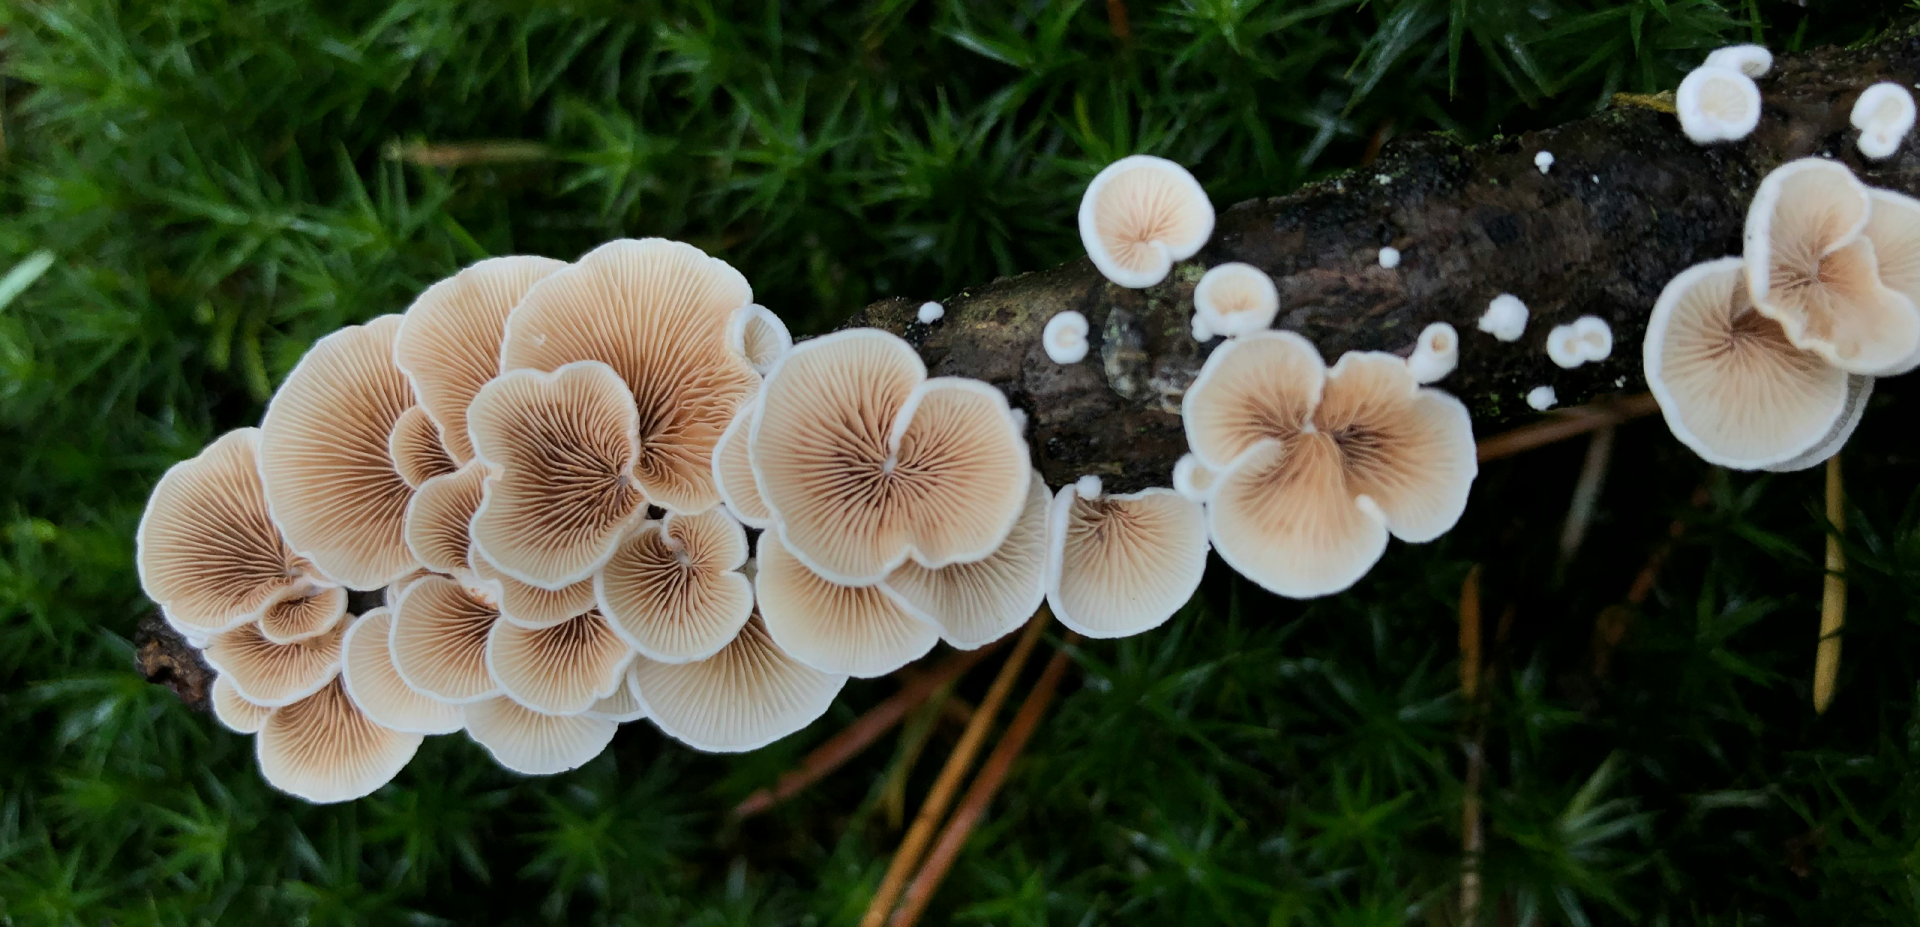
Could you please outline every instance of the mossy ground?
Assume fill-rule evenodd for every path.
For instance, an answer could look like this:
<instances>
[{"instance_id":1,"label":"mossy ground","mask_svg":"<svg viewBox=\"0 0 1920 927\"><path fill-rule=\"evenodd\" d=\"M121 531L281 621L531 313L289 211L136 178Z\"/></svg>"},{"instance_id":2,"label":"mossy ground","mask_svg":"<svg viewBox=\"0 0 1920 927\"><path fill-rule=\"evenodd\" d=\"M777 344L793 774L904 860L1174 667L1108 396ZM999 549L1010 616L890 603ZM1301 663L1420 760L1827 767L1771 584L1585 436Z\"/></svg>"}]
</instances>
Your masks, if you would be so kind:
<instances>
[{"instance_id":1,"label":"mossy ground","mask_svg":"<svg viewBox=\"0 0 1920 927\"><path fill-rule=\"evenodd\" d=\"M953 731L942 726L909 773L891 739L778 812L737 827L722 812L894 686L859 682L807 733L747 757L696 756L635 723L587 769L536 781L501 773L461 736L433 739L391 788L348 806L312 808L273 793L256 775L249 743L134 674L128 637L145 606L131 564L133 527L154 478L224 429L257 421L263 398L313 339L339 325L402 309L423 286L482 256L518 251L570 257L620 234L677 236L728 258L799 331L817 331L879 296L929 297L1075 255L1071 215L1083 181L1114 156L1148 149L1189 163L1219 203L1273 193L1362 161L1381 136L1436 129L1475 139L1590 113L1610 92L1666 89L1711 46L1754 39L1778 49L1871 36L1898 7L1697 0L1192 0L1188 4L944 2L706 4L21 0L0 9L1 126L0 450L0 924L393 923L850 924L860 909ZM1353 593L1306 604L1277 601L1217 568L1192 606L1163 629L1128 641L1080 645L1062 697L933 907L932 924L1446 924L1455 910L1465 758L1478 722L1459 692L1455 607L1469 565L1484 563L1491 678L1484 721L1487 923L1910 923L1920 920L1919 458L1912 391L1890 383L1847 452L1852 598L1838 698L1825 718L1808 708L1823 545L1819 475L1735 476L1700 465L1651 421L1622 430L1593 532L1557 580L1554 545L1583 449L1578 442L1486 468L1462 528L1433 546L1397 546ZM1685 527L1643 608L1615 607L1676 520Z\"/></svg>"}]
</instances>

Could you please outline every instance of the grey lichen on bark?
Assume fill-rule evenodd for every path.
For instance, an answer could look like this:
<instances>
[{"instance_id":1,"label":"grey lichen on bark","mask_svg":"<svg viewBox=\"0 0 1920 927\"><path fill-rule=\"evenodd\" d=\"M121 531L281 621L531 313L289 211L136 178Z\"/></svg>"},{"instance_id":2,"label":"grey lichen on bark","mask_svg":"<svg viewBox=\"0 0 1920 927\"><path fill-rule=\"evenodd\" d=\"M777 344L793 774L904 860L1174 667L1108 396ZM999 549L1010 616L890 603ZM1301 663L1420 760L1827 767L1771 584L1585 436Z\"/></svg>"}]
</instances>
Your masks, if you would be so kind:
<instances>
[{"instance_id":1,"label":"grey lichen on bark","mask_svg":"<svg viewBox=\"0 0 1920 927\"><path fill-rule=\"evenodd\" d=\"M1597 115L1558 127L1469 146L1435 135L1390 144L1379 161L1279 197L1243 202L1222 210L1212 242L1154 287L1133 291L1106 282L1086 260L970 288L944 299L945 317L929 326L917 322L918 299L875 302L847 322L901 333L920 349L933 374L977 377L1000 387L1029 415L1034 460L1051 486L1095 473L1117 492L1170 483L1170 467L1186 449L1178 411L1184 391L1219 340L1201 345L1189 335L1193 287L1207 267L1232 260L1253 264L1273 276L1282 300L1275 326L1301 332L1333 363L1345 351L1409 352L1422 327L1446 320L1461 333L1459 369L1438 385L1466 402L1482 435L1536 415L1524 399L1534 386L1551 385L1564 406L1645 388L1639 356L1646 318L1666 281L1693 263L1739 253L1747 201L1768 170L1795 158L1826 155L1848 164L1870 184L1920 194L1920 157L1909 142L1891 159L1867 162L1855 148L1849 113L1860 91L1883 79L1912 87L1920 77L1920 43L1911 24L1859 49L1826 48L1776 59L1774 71L1759 80L1765 112L1755 133L1738 143L1701 147L1690 142L1658 98L1618 100ZM1587 314L1609 322L1615 345L1610 358L1569 370L1551 363L1544 347L1550 329ZM1090 353L1080 365L1055 365L1040 346L1040 332L1053 313L1080 310L1090 321ZM1532 312L1524 337L1505 344L1475 328L1489 301L1503 292L1519 296ZM1390 245L1403 255L1395 270L1379 266L1379 250ZM1545 173L1534 162L1541 150L1555 158Z\"/></svg>"}]
</instances>

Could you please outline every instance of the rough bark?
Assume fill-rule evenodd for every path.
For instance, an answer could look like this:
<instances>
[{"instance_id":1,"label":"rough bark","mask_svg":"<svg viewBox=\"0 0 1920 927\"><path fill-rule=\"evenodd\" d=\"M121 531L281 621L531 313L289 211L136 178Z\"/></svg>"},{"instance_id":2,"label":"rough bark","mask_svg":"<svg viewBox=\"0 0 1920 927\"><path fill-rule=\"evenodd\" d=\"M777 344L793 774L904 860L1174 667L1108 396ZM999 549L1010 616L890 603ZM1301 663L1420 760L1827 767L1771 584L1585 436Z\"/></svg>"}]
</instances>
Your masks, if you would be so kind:
<instances>
[{"instance_id":1,"label":"rough bark","mask_svg":"<svg viewBox=\"0 0 1920 927\"><path fill-rule=\"evenodd\" d=\"M1689 143L1658 97L1617 102L1604 113L1556 128L1467 147L1434 135L1390 145L1378 162L1275 198L1243 202L1221 212L1213 241L1156 287L1135 291L1109 284L1086 259L964 290L943 300L945 317L929 326L917 322L918 299L876 302L847 321L900 333L919 349L934 374L976 377L997 385L1030 416L1033 459L1051 486L1096 473L1116 492L1169 483L1171 466L1186 448L1178 410L1183 392L1218 341L1201 344L1190 337L1191 291L1206 267L1226 261L1248 262L1273 275L1283 300L1276 326L1304 333L1330 362L1346 351L1382 350L1405 354L1426 324L1447 320L1462 336L1459 368L1439 385L1467 402L1481 436L1535 415L1523 398L1536 385L1552 385L1564 406L1644 388L1639 349L1646 317L1665 282L1692 263L1739 253L1746 203L1767 171L1794 158L1825 155L1844 161L1871 184L1920 195L1920 156L1912 142L1887 161L1867 162L1856 151L1848 115L1859 92L1876 81L1920 82L1920 32L1910 23L1858 49L1825 48L1781 59L1760 83L1766 109L1756 133L1739 143L1702 147ZM156 615L142 622L137 640L142 675L171 687L192 707L205 708L212 676L198 656ZM1611 358L1569 371L1553 366L1543 347L1550 328L1585 315L1607 319L1616 343ZM1039 345L1045 321L1064 310L1080 310L1091 322L1089 357L1080 365L1054 365ZM1504 344L1474 328L1488 301L1504 291L1520 296L1532 311L1524 338ZM1377 264L1382 246L1400 249L1403 263L1392 271ZM1533 162L1540 150L1555 155L1544 175Z\"/></svg>"}]
</instances>

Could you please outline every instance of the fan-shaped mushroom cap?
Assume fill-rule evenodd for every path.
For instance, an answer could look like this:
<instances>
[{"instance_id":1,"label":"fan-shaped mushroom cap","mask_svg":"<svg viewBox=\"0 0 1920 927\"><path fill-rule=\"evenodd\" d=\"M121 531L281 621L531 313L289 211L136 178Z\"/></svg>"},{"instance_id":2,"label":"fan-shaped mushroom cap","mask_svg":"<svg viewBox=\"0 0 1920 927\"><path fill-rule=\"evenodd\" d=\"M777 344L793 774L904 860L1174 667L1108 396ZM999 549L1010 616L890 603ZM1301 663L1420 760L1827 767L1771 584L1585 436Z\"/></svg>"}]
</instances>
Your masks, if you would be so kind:
<instances>
[{"instance_id":1,"label":"fan-shaped mushroom cap","mask_svg":"<svg viewBox=\"0 0 1920 927\"><path fill-rule=\"evenodd\" d=\"M473 456L466 420L467 407L482 385L499 374L501 347L508 315L535 283L565 266L566 262L535 256L509 256L482 260L426 289L407 310L395 343L394 356L398 367L407 374L419 398L420 406L440 427L445 449L455 464L466 464Z\"/></svg>"},{"instance_id":2,"label":"fan-shaped mushroom cap","mask_svg":"<svg viewBox=\"0 0 1920 927\"><path fill-rule=\"evenodd\" d=\"M1578 333L1570 323L1556 326L1550 331L1547 341L1547 352L1551 360L1558 366L1565 369L1573 369L1585 362L1584 350Z\"/></svg>"},{"instance_id":3,"label":"fan-shaped mushroom cap","mask_svg":"<svg viewBox=\"0 0 1920 927\"><path fill-rule=\"evenodd\" d=\"M724 649L704 660L673 665L637 658L630 672L633 691L660 730L696 749L709 752L741 752L753 750L801 730L826 712L848 676L819 671L785 654L775 642L762 622L755 616Z\"/></svg>"},{"instance_id":4,"label":"fan-shaped mushroom cap","mask_svg":"<svg viewBox=\"0 0 1920 927\"><path fill-rule=\"evenodd\" d=\"M1748 210L1744 240L1750 299L1762 314L1780 323L1788 338L1796 347L1818 354L1829 363L1850 373L1873 374L1896 367L1920 347L1920 313L1913 301L1881 283L1873 243L1862 234L1869 220L1873 200L1866 189L1843 164L1809 157L1778 167L1763 180Z\"/></svg>"},{"instance_id":5,"label":"fan-shaped mushroom cap","mask_svg":"<svg viewBox=\"0 0 1920 927\"><path fill-rule=\"evenodd\" d=\"M749 439L751 458L765 502L775 516L784 545L810 569L833 582L855 585L876 583L909 557L929 568L986 557L1006 538L1025 500L1030 470L1027 448L1002 393L984 383L956 378L925 379L925 367L910 346L895 336L872 329L853 329L818 338L793 348L769 377L757 403Z\"/></svg>"},{"instance_id":6,"label":"fan-shaped mushroom cap","mask_svg":"<svg viewBox=\"0 0 1920 927\"><path fill-rule=\"evenodd\" d=\"M1889 190L1869 189L1872 205L1869 220L1862 234L1872 242L1880 281L1920 306L1920 201ZM1895 375L1909 372L1920 365L1920 346L1916 352L1887 370L1883 375Z\"/></svg>"},{"instance_id":7,"label":"fan-shaped mushroom cap","mask_svg":"<svg viewBox=\"0 0 1920 927\"><path fill-rule=\"evenodd\" d=\"M352 589L377 590L418 567L404 540L404 517L412 489L395 468L388 441L399 418L414 403L411 385L393 362L393 345L402 317L389 314L362 326L349 326L318 340L299 362L269 404L261 429L260 472L270 510L292 549L313 562L324 573Z\"/></svg>"},{"instance_id":8,"label":"fan-shaped mushroom cap","mask_svg":"<svg viewBox=\"0 0 1920 927\"><path fill-rule=\"evenodd\" d=\"M1214 228L1215 212L1203 188L1182 165L1154 156L1133 155L1110 164L1093 179L1082 198L1078 216L1080 234L1089 257L1104 276L1123 287L1142 288L1161 282L1174 262L1191 257L1206 243Z\"/></svg>"},{"instance_id":9,"label":"fan-shaped mushroom cap","mask_svg":"<svg viewBox=\"0 0 1920 927\"><path fill-rule=\"evenodd\" d=\"M1213 335L1234 336L1268 328L1279 309L1278 292L1271 278L1263 271L1248 264L1233 262L1216 265L1209 269L1196 285L1193 294L1196 315Z\"/></svg>"},{"instance_id":10,"label":"fan-shaped mushroom cap","mask_svg":"<svg viewBox=\"0 0 1920 927\"><path fill-rule=\"evenodd\" d=\"M1847 373L1792 345L1779 324L1756 310L1748 298L1742 258L1726 258L1693 266L1677 276L1665 287L1649 319L1643 355L1647 381L1673 434L1708 462L1741 469L1754 469L1792 461L1820 443L1843 417L1849 392Z\"/></svg>"},{"instance_id":11,"label":"fan-shaped mushroom cap","mask_svg":"<svg viewBox=\"0 0 1920 927\"><path fill-rule=\"evenodd\" d=\"M1416 381L1422 384L1432 383L1444 378L1456 368L1458 361L1459 337L1454 327L1445 322L1434 322L1424 328L1408 360L1409 369Z\"/></svg>"},{"instance_id":12,"label":"fan-shaped mushroom cap","mask_svg":"<svg viewBox=\"0 0 1920 927\"><path fill-rule=\"evenodd\" d=\"M422 568L383 588L382 593L382 605L389 608L394 607L405 590L420 580L430 576L441 575L434 571Z\"/></svg>"},{"instance_id":13,"label":"fan-shaped mushroom cap","mask_svg":"<svg viewBox=\"0 0 1920 927\"><path fill-rule=\"evenodd\" d=\"M424 737L388 729L372 720L354 704L337 678L314 694L274 712L262 728L256 740L256 756L264 777L274 788L314 803L332 803L364 797L388 782L410 761Z\"/></svg>"},{"instance_id":14,"label":"fan-shaped mushroom cap","mask_svg":"<svg viewBox=\"0 0 1920 927\"><path fill-rule=\"evenodd\" d=\"M229 678L223 675L216 675L211 691L210 700L213 712L218 720L229 729L239 734L253 734L258 732L275 709L250 702L242 696Z\"/></svg>"},{"instance_id":15,"label":"fan-shaped mushroom cap","mask_svg":"<svg viewBox=\"0 0 1920 927\"><path fill-rule=\"evenodd\" d=\"M1847 380L1847 395L1844 408L1838 419L1825 435L1809 449L1797 457L1780 463L1768 465L1764 469L1776 472L1790 472L1809 468L1825 461L1839 451L1850 438L1860 422L1872 393L1876 378L1849 374Z\"/></svg>"},{"instance_id":16,"label":"fan-shaped mushroom cap","mask_svg":"<svg viewBox=\"0 0 1920 927\"><path fill-rule=\"evenodd\" d=\"M646 658L672 663L703 659L717 652L738 633L753 610L753 584L740 571L749 553L745 530L724 510L717 507L699 515L668 515L664 521L644 523L628 536L595 578L596 597L614 632Z\"/></svg>"},{"instance_id":17,"label":"fan-shaped mushroom cap","mask_svg":"<svg viewBox=\"0 0 1920 927\"><path fill-rule=\"evenodd\" d=\"M726 507L741 523L757 529L773 527L773 515L762 497L755 478L749 440L757 403L750 403L744 406L725 430L715 446L713 464L715 482L720 496Z\"/></svg>"},{"instance_id":18,"label":"fan-shaped mushroom cap","mask_svg":"<svg viewBox=\"0 0 1920 927\"><path fill-rule=\"evenodd\" d=\"M408 506L405 523L406 540L420 563L432 570L453 575L461 575L472 569L470 558L470 523L482 500L489 470L483 462L471 461L457 471L436 476L422 483Z\"/></svg>"},{"instance_id":19,"label":"fan-shaped mushroom cap","mask_svg":"<svg viewBox=\"0 0 1920 927\"><path fill-rule=\"evenodd\" d=\"M1172 480L1175 491L1191 501L1201 503L1208 501L1220 475L1204 463L1194 453L1186 453L1177 461L1172 472Z\"/></svg>"},{"instance_id":20,"label":"fan-shaped mushroom cap","mask_svg":"<svg viewBox=\"0 0 1920 927\"><path fill-rule=\"evenodd\" d=\"M883 588L905 604L910 611L927 616L939 627L941 637L955 648L972 650L998 639L1025 623L1044 599L1048 533L1048 507L1052 496L1040 476L1034 473L1020 517L1001 546L982 560L929 569L910 561L896 568L883 583Z\"/></svg>"},{"instance_id":21,"label":"fan-shaped mushroom cap","mask_svg":"<svg viewBox=\"0 0 1920 927\"><path fill-rule=\"evenodd\" d=\"M1191 598L1204 573L1208 546L1203 508L1171 490L1154 488L1131 494L1101 495L1098 480L1063 487L1051 503L1046 597L1054 614L1066 627L1092 638L1116 638L1140 633L1162 625Z\"/></svg>"},{"instance_id":22,"label":"fan-shaped mushroom cap","mask_svg":"<svg viewBox=\"0 0 1920 927\"><path fill-rule=\"evenodd\" d=\"M1577 318L1572 326L1583 360L1587 362L1597 362L1609 358L1613 346L1613 338L1610 326L1606 321L1596 316L1587 315Z\"/></svg>"},{"instance_id":23,"label":"fan-shaped mushroom cap","mask_svg":"<svg viewBox=\"0 0 1920 927\"><path fill-rule=\"evenodd\" d=\"M1704 65L1689 73L1676 92L1675 105L1683 131L1694 143L1702 145L1745 138L1756 127L1761 113L1761 96L1752 79L1737 69Z\"/></svg>"},{"instance_id":24,"label":"fan-shaped mushroom cap","mask_svg":"<svg viewBox=\"0 0 1920 927\"><path fill-rule=\"evenodd\" d=\"M548 589L560 589L590 577L613 551L625 529L644 509L646 501L634 481L633 467L640 454L634 408L629 393L611 368L595 360L564 365L552 373L518 369L489 382L477 395L467 414L476 455L489 468L484 497L470 524L473 541L498 570L519 581Z\"/></svg>"},{"instance_id":25,"label":"fan-shaped mushroom cap","mask_svg":"<svg viewBox=\"0 0 1920 927\"><path fill-rule=\"evenodd\" d=\"M728 343L732 350L747 360L756 372L764 376L794 343L783 321L769 309L756 303L747 305L736 310L729 324L727 333Z\"/></svg>"},{"instance_id":26,"label":"fan-shaped mushroom cap","mask_svg":"<svg viewBox=\"0 0 1920 927\"><path fill-rule=\"evenodd\" d=\"M390 644L393 618L390 608L378 608L365 613L346 630L342 646L344 655L341 675L346 689L355 704L374 722L397 731L424 734L444 734L460 729L465 722L459 706L440 701L416 691L403 680L394 666Z\"/></svg>"},{"instance_id":27,"label":"fan-shaped mushroom cap","mask_svg":"<svg viewBox=\"0 0 1920 927\"><path fill-rule=\"evenodd\" d=\"M632 667L646 659L637 655L623 675L622 681L612 694L598 700L585 714L594 717L621 723L635 721L647 716L646 708L634 694L632 683Z\"/></svg>"},{"instance_id":28,"label":"fan-shaped mushroom cap","mask_svg":"<svg viewBox=\"0 0 1920 927\"><path fill-rule=\"evenodd\" d=\"M313 586L293 591L276 600L263 611L259 624L262 635L273 644L289 644L317 637L334 628L345 614L348 602L346 589L336 586Z\"/></svg>"},{"instance_id":29,"label":"fan-shaped mushroom cap","mask_svg":"<svg viewBox=\"0 0 1920 927\"><path fill-rule=\"evenodd\" d=\"M1389 354L1350 353L1328 372L1310 343L1290 332L1265 332L1237 339L1212 354L1184 399L1183 413L1190 445L1202 462L1222 471L1206 510L1214 548L1238 571L1278 594L1301 598L1341 591L1362 576L1383 551L1388 532L1409 542L1428 541L1450 529L1462 512L1477 466L1469 415L1453 396L1418 386L1402 360Z\"/></svg>"},{"instance_id":30,"label":"fan-shaped mushroom cap","mask_svg":"<svg viewBox=\"0 0 1920 927\"><path fill-rule=\"evenodd\" d=\"M438 426L423 407L417 405L409 408L397 419L388 443L388 451L395 468L410 487L415 489L434 476L453 472L457 467L443 445Z\"/></svg>"},{"instance_id":31,"label":"fan-shaped mushroom cap","mask_svg":"<svg viewBox=\"0 0 1920 927\"><path fill-rule=\"evenodd\" d=\"M554 774L577 768L597 757L611 741L618 727L616 722L589 714L563 715L542 714L503 697L489 699L465 706L466 730L470 737L485 748L502 767L514 772L532 775Z\"/></svg>"},{"instance_id":32,"label":"fan-shaped mushroom cap","mask_svg":"<svg viewBox=\"0 0 1920 927\"><path fill-rule=\"evenodd\" d=\"M173 465L155 486L136 533L136 561L143 589L163 609L169 621L201 635L225 630L252 619L287 590L304 585L312 566L293 552L270 517L257 466L260 430L244 427L224 434L195 457Z\"/></svg>"},{"instance_id":33,"label":"fan-shaped mushroom cap","mask_svg":"<svg viewBox=\"0 0 1920 927\"><path fill-rule=\"evenodd\" d=\"M338 673L342 658L341 643L344 629L340 627L311 639L289 644L275 644L263 635L258 624L250 623L222 633L213 638L203 652L205 659L219 674L228 678L242 697L258 705L273 707L284 706L315 693Z\"/></svg>"},{"instance_id":34,"label":"fan-shaped mushroom cap","mask_svg":"<svg viewBox=\"0 0 1920 927\"><path fill-rule=\"evenodd\" d=\"M474 702L499 693L500 686L487 667L488 637L499 617L494 607L476 597L458 583L445 577L431 576L407 587L394 607L389 645L395 668L409 687L437 700L452 703Z\"/></svg>"},{"instance_id":35,"label":"fan-shaped mushroom cap","mask_svg":"<svg viewBox=\"0 0 1920 927\"><path fill-rule=\"evenodd\" d=\"M769 633L783 652L821 672L869 678L884 675L928 653L940 638L929 617L914 614L878 586L853 587L836 584L816 574L791 553L776 532L765 532L758 539L756 589L759 607Z\"/></svg>"},{"instance_id":36,"label":"fan-shaped mushroom cap","mask_svg":"<svg viewBox=\"0 0 1920 927\"><path fill-rule=\"evenodd\" d=\"M476 548L471 549L468 558L472 571L469 578L500 610L501 619L528 629L551 627L586 613L595 607L594 580L590 578L558 590L549 590L519 582L501 572Z\"/></svg>"},{"instance_id":37,"label":"fan-shaped mushroom cap","mask_svg":"<svg viewBox=\"0 0 1920 927\"><path fill-rule=\"evenodd\" d=\"M1724 47L1710 53L1704 63L1711 66L1729 68L1737 70L1751 78L1757 79L1765 75L1772 66L1772 55L1765 47L1754 44L1743 44Z\"/></svg>"},{"instance_id":38,"label":"fan-shaped mushroom cap","mask_svg":"<svg viewBox=\"0 0 1920 927\"><path fill-rule=\"evenodd\" d=\"M507 696L534 710L552 714L575 714L586 710L616 689L634 652L612 630L599 611L591 611L558 625L532 630L504 621L495 624L486 649L487 666Z\"/></svg>"},{"instance_id":39,"label":"fan-shaped mushroom cap","mask_svg":"<svg viewBox=\"0 0 1920 927\"><path fill-rule=\"evenodd\" d=\"M715 441L739 407L749 399L759 379L745 357L730 348L726 331L737 310L753 301L746 280L730 266L684 243L652 239L615 241L595 249L572 266L542 280L527 295L509 319L501 369L553 370L571 362L594 359L608 364L630 389L638 410L639 453L632 475L651 503L673 511L700 512L718 503L710 465Z\"/></svg>"},{"instance_id":40,"label":"fan-shaped mushroom cap","mask_svg":"<svg viewBox=\"0 0 1920 927\"><path fill-rule=\"evenodd\" d=\"M1088 336L1090 324L1083 314L1074 310L1066 310L1051 316L1043 329L1042 338L1043 347L1050 360L1057 364L1075 364L1084 360L1089 350ZM1193 325L1195 339L1203 341L1213 338L1215 334L1204 318L1196 316Z\"/></svg>"},{"instance_id":41,"label":"fan-shaped mushroom cap","mask_svg":"<svg viewBox=\"0 0 1920 927\"><path fill-rule=\"evenodd\" d=\"M1916 118L1916 105L1910 92L1898 83L1881 82L1868 87L1857 100L1850 114L1851 124L1861 132L1856 144L1861 153L1870 159L1883 159L1891 156L1914 126Z\"/></svg>"}]
</instances>

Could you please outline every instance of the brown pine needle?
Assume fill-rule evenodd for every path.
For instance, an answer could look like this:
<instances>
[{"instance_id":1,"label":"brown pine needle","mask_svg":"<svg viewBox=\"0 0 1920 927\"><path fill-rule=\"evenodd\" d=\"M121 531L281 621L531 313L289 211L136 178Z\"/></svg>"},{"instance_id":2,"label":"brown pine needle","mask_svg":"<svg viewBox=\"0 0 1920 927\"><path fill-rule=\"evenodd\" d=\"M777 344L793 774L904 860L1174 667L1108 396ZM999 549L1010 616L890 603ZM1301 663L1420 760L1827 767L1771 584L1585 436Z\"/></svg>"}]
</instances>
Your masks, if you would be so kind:
<instances>
[{"instance_id":1,"label":"brown pine needle","mask_svg":"<svg viewBox=\"0 0 1920 927\"><path fill-rule=\"evenodd\" d=\"M1475 564L1469 571L1462 585L1459 603L1460 684L1464 697L1470 701L1477 696L1480 669L1481 619L1480 585L1481 565Z\"/></svg>"},{"instance_id":2,"label":"brown pine needle","mask_svg":"<svg viewBox=\"0 0 1920 927\"><path fill-rule=\"evenodd\" d=\"M940 687L957 679L974 665L1001 646L1000 641L975 650L955 652L932 669L908 679L900 690L867 712L808 754L799 767L782 774L773 787L754 791L732 810L733 817L738 820L762 813L825 777L877 740L896 725L913 709L924 702Z\"/></svg>"},{"instance_id":3,"label":"brown pine needle","mask_svg":"<svg viewBox=\"0 0 1920 927\"><path fill-rule=\"evenodd\" d=\"M894 906L973 762L1001 706L1035 647L1051 616L1044 604L1030 621L966 727L911 825L861 920L862 927L880 927Z\"/></svg>"},{"instance_id":4,"label":"brown pine needle","mask_svg":"<svg viewBox=\"0 0 1920 927\"><path fill-rule=\"evenodd\" d=\"M1478 460L1482 463L1511 456L1576 436L1658 412L1658 404L1649 392L1620 399L1574 407L1555 413L1544 420L1495 435L1478 443Z\"/></svg>"},{"instance_id":5,"label":"brown pine needle","mask_svg":"<svg viewBox=\"0 0 1920 927\"><path fill-rule=\"evenodd\" d=\"M1051 702L1070 659L1067 649L1079 640L1079 635L1070 632L1048 663L954 813L890 921L887 927L911 927L917 922L957 858L966 841L985 813Z\"/></svg>"},{"instance_id":6,"label":"brown pine needle","mask_svg":"<svg viewBox=\"0 0 1920 927\"><path fill-rule=\"evenodd\" d=\"M1845 579L1845 558L1841 540L1845 527L1844 495L1840 457L1836 454L1826 462L1826 515L1829 526L1827 534L1820 635L1817 647L1813 687L1813 703L1817 713L1824 713L1832 701L1841 653L1841 634L1844 623L1847 591Z\"/></svg>"}]
</instances>

